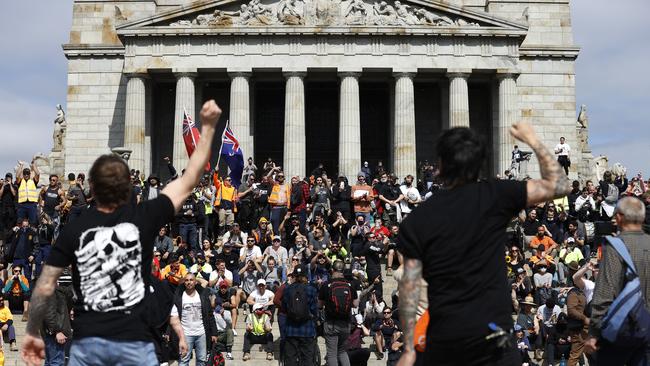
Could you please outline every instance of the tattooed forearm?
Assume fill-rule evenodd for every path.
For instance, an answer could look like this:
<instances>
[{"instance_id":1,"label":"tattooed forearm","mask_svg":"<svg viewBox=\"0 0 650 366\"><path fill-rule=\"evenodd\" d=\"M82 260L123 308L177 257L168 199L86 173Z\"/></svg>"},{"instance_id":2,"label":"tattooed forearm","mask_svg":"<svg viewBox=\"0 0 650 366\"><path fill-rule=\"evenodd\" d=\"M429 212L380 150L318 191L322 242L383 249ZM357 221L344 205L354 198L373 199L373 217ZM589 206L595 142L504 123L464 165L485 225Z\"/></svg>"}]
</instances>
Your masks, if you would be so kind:
<instances>
[{"instance_id":1,"label":"tattooed forearm","mask_svg":"<svg viewBox=\"0 0 650 366\"><path fill-rule=\"evenodd\" d=\"M556 160L547 147L542 144L536 137L528 143L535 153L538 159L542 179L533 180L529 180L527 184L527 203L531 205L565 196L571 191L571 183L560 165Z\"/></svg>"},{"instance_id":2,"label":"tattooed forearm","mask_svg":"<svg viewBox=\"0 0 650 366\"><path fill-rule=\"evenodd\" d=\"M415 259L406 259L404 263L404 273L399 283L399 312L400 322L404 335L404 351L410 351L414 350L414 332L416 320L416 315L418 303L420 297L422 274L422 261Z\"/></svg>"},{"instance_id":3,"label":"tattooed forearm","mask_svg":"<svg viewBox=\"0 0 650 366\"><path fill-rule=\"evenodd\" d=\"M31 297L29 310L30 316L26 328L26 332L30 335L38 337L41 329L47 308L48 300L54 293L57 281L63 270L63 268L61 268L45 265L42 271L35 288Z\"/></svg>"}]
</instances>

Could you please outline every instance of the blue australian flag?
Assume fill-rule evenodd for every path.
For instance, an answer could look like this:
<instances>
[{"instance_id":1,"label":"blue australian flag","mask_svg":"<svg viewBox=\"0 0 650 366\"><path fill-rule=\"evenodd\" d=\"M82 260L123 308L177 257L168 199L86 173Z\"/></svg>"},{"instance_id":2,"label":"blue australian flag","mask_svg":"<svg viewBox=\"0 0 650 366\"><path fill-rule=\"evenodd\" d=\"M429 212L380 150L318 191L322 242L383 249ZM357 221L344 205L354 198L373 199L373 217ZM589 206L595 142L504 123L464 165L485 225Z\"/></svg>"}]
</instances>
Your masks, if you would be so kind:
<instances>
[{"instance_id":1,"label":"blue australian flag","mask_svg":"<svg viewBox=\"0 0 650 366\"><path fill-rule=\"evenodd\" d=\"M243 173L244 163L244 157L239 142L228 125L223 134L221 151L220 153L222 158L227 164L230 171L229 175L232 181L232 184L236 187L240 186Z\"/></svg>"}]
</instances>

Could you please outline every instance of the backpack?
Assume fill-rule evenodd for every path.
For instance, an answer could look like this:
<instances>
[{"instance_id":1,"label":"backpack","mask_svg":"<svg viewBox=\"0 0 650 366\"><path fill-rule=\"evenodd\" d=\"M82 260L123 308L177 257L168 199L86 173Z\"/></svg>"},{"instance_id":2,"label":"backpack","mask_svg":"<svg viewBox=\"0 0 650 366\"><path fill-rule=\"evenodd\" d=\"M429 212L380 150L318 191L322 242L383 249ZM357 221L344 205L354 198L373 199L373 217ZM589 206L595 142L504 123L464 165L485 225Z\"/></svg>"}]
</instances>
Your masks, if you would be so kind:
<instances>
[{"instance_id":1,"label":"backpack","mask_svg":"<svg viewBox=\"0 0 650 366\"><path fill-rule=\"evenodd\" d=\"M646 309L642 291L640 285L640 280L634 264L630 255L623 241L619 238L611 236L606 236L607 241L611 246L622 258L626 265L626 284L620 293L614 300L610 306L602 322L601 335L604 339L614 344L628 347L633 346L640 346L650 341L650 311Z\"/></svg>"},{"instance_id":2,"label":"backpack","mask_svg":"<svg viewBox=\"0 0 650 366\"><path fill-rule=\"evenodd\" d=\"M303 201L303 190L302 183L298 183L292 186L290 197L291 208L294 208L300 205Z\"/></svg>"},{"instance_id":3,"label":"backpack","mask_svg":"<svg viewBox=\"0 0 650 366\"><path fill-rule=\"evenodd\" d=\"M287 307L287 318L293 322L301 323L311 319L311 315L309 307L307 291L307 284L299 284L293 288L291 292L290 291L291 296L288 300Z\"/></svg>"},{"instance_id":4,"label":"backpack","mask_svg":"<svg viewBox=\"0 0 650 366\"><path fill-rule=\"evenodd\" d=\"M327 314L332 316L337 319L347 319L351 316L352 300L352 287L348 282L342 281L333 281L328 284L329 298L326 305Z\"/></svg>"},{"instance_id":5,"label":"backpack","mask_svg":"<svg viewBox=\"0 0 650 366\"><path fill-rule=\"evenodd\" d=\"M223 347L217 343L216 343L212 345L212 348L208 357L207 363L204 365L209 366L224 366L225 364L225 360L223 356L222 351Z\"/></svg>"}]
</instances>

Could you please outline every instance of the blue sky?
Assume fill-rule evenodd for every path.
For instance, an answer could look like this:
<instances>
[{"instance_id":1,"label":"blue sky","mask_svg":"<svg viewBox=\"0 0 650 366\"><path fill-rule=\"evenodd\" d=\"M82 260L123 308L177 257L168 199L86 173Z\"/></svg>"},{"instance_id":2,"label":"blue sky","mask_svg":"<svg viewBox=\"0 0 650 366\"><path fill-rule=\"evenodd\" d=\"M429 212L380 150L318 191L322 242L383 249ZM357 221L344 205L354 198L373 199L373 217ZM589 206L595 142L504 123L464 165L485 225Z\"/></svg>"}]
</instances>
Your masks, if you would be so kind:
<instances>
[{"instance_id":1,"label":"blue sky","mask_svg":"<svg viewBox=\"0 0 650 366\"><path fill-rule=\"evenodd\" d=\"M609 0L572 0L572 17L575 43L583 48L577 62L577 104L587 104L589 110L591 146L595 156L602 154L610 157L610 164L620 162L627 166L630 176L641 170L646 178L650 173L650 125L646 114L650 105L650 73L647 66L650 55L649 41L650 25L646 18L650 10L650 3L646 0L627 0L623 2L613 2ZM67 42L72 12L72 1L19 0L6 2L3 9L6 16L0 24L0 46L4 56L0 60L0 171L12 170L18 159L28 161L37 152L47 153L51 148L52 122L56 113L55 104L65 105L67 63L60 46Z\"/></svg>"}]
</instances>

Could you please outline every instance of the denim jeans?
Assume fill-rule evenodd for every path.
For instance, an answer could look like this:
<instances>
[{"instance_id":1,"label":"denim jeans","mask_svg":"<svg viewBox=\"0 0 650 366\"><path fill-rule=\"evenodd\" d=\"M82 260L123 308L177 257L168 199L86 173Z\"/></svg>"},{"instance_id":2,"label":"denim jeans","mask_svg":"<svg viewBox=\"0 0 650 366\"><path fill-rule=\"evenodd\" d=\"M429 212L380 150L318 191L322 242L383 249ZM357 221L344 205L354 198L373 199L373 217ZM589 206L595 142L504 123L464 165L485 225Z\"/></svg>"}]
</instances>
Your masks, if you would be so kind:
<instances>
[{"instance_id":1,"label":"denim jeans","mask_svg":"<svg viewBox=\"0 0 650 366\"><path fill-rule=\"evenodd\" d=\"M46 335L43 337L45 345L45 351L46 355L45 359L44 366L63 366L65 361L65 346L57 342L55 335Z\"/></svg>"},{"instance_id":2,"label":"denim jeans","mask_svg":"<svg viewBox=\"0 0 650 366\"><path fill-rule=\"evenodd\" d=\"M282 221L284 218L287 212L287 207L285 206L276 206L271 208L270 219L271 223L272 223L274 235L280 235L279 232L279 226Z\"/></svg>"},{"instance_id":3,"label":"denim jeans","mask_svg":"<svg viewBox=\"0 0 650 366\"><path fill-rule=\"evenodd\" d=\"M154 346L152 342L138 341L116 341L98 337L85 337L87 338L76 339L72 341L68 366L91 366L102 365L125 366L155 366L159 365Z\"/></svg>"},{"instance_id":4,"label":"denim jeans","mask_svg":"<svg viewBox=\"0 0 650 366\"><path fill-rule=\"evenodd\" d=\"M198 230L196 224L179 224L179 235L182 237L184 241L188 243L188 247L196 253L200 252L201 250L198 243Z\"/></svg>"},{"instance_id":5,"label":"denim jeans","mask_svg":"<svg viewBox=\"0 0 650 366\"><path fill-rule=\"evenodd\" d=\"M30 224L35 226L38 225L38 219L37 202L25 202L23 203L18 203L17 208L17 222L24 218L28 218Z\"/></svg>"},{"instance_id":6,"label":"denim jeans","mask_svg":"<svg viewBox=\"0 0 650 366\"><path fill-rule=\"evenodd\" d=\"M186 342L188 347L188 351L186 355L179 360L179 366L188 366L191 358L192 350L195 350L196 356L196 366L204 366L207 360L207 348L206 335L204 334L200 336L186 336Z\"/></svg>"}]
</instances>

